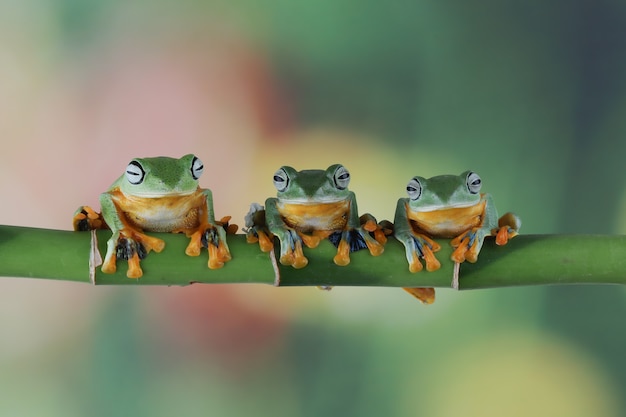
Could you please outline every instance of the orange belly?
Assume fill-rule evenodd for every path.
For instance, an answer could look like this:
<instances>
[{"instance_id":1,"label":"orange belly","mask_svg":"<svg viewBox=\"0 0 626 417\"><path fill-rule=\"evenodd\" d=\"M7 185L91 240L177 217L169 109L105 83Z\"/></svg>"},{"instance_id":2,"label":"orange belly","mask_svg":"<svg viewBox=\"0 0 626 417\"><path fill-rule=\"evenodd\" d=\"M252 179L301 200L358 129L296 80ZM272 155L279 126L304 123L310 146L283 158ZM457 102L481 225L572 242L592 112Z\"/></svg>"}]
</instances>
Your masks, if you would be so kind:
<instances>
[{"instance_id":1,"label":"orange belly","mask_svg":"<svg viewBox=\"0 0 626 417\"><path fill-rule=\"evenodd\" d=\"M308 204L286 203L278 202L277 207L278 211L281 215L288 226L294 229L302 232L309 233L317 230L324 231L340 230L345 228L350 207L349 200L346 200L334 203L322 203Z\"/></svg>"},{"instance_id":2,"label":"orange belly","mask_svg":"<svg viewBox=\"0 0 626 417\"><path fill-rule=\"evenodd\" d=\"M410 210L408 203L406 208L408 217L411 221L413 229L417 232L422 231L434 237L453 238L474 227L478 227L482 224L486 201L482 201L474 206L459 208L453 208L437 210L426 212L419 212Z\"/></svg>"},{"instance_id":3,"label":"orange belly","mask_svg":"<svg viewBox=\"0 0 626 417\"><path fill-rule=\"evenodd\" d=\"M155 198L145 198L126 196L118 191L111 191L112 196L121 217L131 226L142 230L156 232L170 232L180 229L196 228L201 222L201 217L206 215L206 198L200 189L194 193L190 195Z\"/></svg>"}]
</instances>

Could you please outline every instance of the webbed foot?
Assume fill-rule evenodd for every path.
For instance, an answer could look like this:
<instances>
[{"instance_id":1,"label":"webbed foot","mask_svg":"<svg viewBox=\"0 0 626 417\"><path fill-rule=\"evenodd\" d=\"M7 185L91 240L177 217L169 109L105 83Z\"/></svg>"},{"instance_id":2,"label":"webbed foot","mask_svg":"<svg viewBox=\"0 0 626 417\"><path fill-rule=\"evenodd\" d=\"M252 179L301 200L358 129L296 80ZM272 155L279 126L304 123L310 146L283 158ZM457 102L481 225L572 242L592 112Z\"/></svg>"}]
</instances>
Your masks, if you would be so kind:
<instances>
[{"instance_id":1,"label":"webbed foot","mask_svg":"<svg viewBox=\"0 0 626 417\"><path fill-rule=\"evenodd\" d=\"M434 253L441 249L440 245L429 237L423 234L417 233L411 233L408 237L400 240L404 244L405 248L406 257L409 264L409 268L410 272L414 273L422 270L423 268L420 258L424 259L425 265L427 271L434 271L439 269L441 265L435 256Z\"/></svg>"},{"instance_id":2,"label":"webbed foot","mask_svg":"<svg viewBox=\"0 0 626 417\"><path fill-rule=\"evenodd\" d=\"M120 259L128 261L128 266L127 277L136 279L142 276L143 272L140 266L140 260L144 259L150 251L161 252L165 245L163 240L146 235L140 232L127 230L123 230L114 233L107 243L107 253L102 268L102 272L107 273L112 273L116 272L116 260Z\"/></svg>"},{"instance_id":3,"label":"webbed foot","mask_svg":"<svg viewBox=\"0 0 626 417\"><path fill-rule=\"evenodd\" d=\"M202 247L207 248L209 256L208 265L209 269L218 269L224 266L225 263L232 259L226 240L226 231L222 225L218 224L203 227L188 235L190 241L185 251L188 256L199 256Z\"/></svg>"},{"instance_id":4,"label":"webbed foot","mask_svg":"<svg viewBox=\"0 0 626 417\"><path fill-rule=\"evenodd\" d=\"M509 212L500 217L498 224L498 228L492 230L492 235L496 236L496 244L501 246L506 244L511 239L515 237L518 233L521 226L521 219L513 213Z\"/></svg>"},{"instance_id":5,"label":"webbed foot","mask_svg":"<svg viewBox=\"0 0 626 417\"><path fill-rule=\"evenodd\" d=\"M279 260L282 265L289 265L297 269L303 268L308 264L308 260L303 253L303 241L299 234L294 229L286 229L282 234L278 236L281 244L281 254Z\"/></svg>"},{"instance_id":6,"label":"webbed foot","mask_svg":"<svg viewBox=\"0 0 626 417\"><path fill-rule=\"evenodd\" d=\"M486 233L484 229L478 228L472 228L451 240L451 244L455 249L450 257L454 262L461 263L467 260L468 262L472 263L476 262L483 243L484 239Z\"/></svg>"},{"instance_id":7,"label":"webbed foot","mask_svg":"<svg viewBox=\"0 0 626 417\"><path fill-rule=\"evenodd\" d=\"M367 248L372 256L378 256L383 253L384 249L383 244L370 235L369 231L359 226L358 228L336 232L329 235L328 238L337 248L337 253L333 259L334 263L341 266L347 266L350 262L350 253Z\"/></svg>"},{"instance_id":8,"label":"webbed foot","mask_svg":"<svg viewBox=\"0 0 626 417\"><path fill-rule=\"evenodd\" d=\"M108 228L101 214L94 211L91 207L87 206L81 206L75 213L73 219L73 227L75 231L86 231L102 229L106 229Z\"/></svg>"}]
</instances>

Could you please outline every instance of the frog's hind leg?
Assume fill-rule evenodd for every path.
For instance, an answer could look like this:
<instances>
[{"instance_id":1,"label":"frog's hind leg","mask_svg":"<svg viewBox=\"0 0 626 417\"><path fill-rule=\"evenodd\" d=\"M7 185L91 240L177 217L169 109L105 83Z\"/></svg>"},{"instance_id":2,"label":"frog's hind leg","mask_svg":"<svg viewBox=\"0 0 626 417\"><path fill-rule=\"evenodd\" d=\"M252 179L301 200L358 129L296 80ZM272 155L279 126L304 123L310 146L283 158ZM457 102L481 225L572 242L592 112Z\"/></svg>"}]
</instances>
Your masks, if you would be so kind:
<instances>
[{"instance_id":1,"label":"frog's hind leg","mask_svg":"<svg viewBox=\"0 0 626 417\"><path fill-rule=\"evenodd\" d=\"M430 304L434 303L435 299L435 288L414 287L416 288L411 287L402 289L413 296L423 303L426 304Z\"/></svg>"}]
</instances>

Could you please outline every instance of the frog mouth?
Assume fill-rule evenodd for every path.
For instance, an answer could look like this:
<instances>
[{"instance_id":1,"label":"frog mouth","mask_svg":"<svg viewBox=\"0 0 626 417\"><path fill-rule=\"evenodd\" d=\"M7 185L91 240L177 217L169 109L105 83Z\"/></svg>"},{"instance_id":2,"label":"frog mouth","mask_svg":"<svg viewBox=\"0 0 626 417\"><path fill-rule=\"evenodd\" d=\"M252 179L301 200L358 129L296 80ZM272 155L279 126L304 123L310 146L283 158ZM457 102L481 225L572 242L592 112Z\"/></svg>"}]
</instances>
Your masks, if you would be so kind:
<instances>
[{"instance_id":1,"label":"frog mouth","mask_svg":"<svg viewBox=\"0 0 626 417\"><path fill-rule=\"evenodd\" d=\"M475 202L461 203L448 204L432 205L421 206L418 208L414 208L411 210L418 212L425 212L440 211L449 209L466 208L471 207L477 205L480 201Z\"/></svg>"},{"instance_id":2,"label":"frog mouth","mask_svg":"<svg viewBox=\"0 0 626 417\"><path fill-rule=\"evenodd\" d=\"M178 197L183 197L188 196L193 194L197 191L195 189L187 192L165 192L167 191L159 192L137 192L132 195L126 195L127 199L132 199L133 197L142 199L146 198L151 199L165 198Z\"/></svg>"},{"instance_id":3,"label":"frog mouth","mask_svg":"<svg viewBox=\"0 0 626 417\"><path fill-rule=\"evenodd\" d=\"M335 203L347 200L345 197L339 197L331 198L333 197L327 198L315 197L314 199L304 198L294 198L290 199L280 198L280 203L290 204L313 205L323 204L328 203Z\"/></svg>"}]
</instances>

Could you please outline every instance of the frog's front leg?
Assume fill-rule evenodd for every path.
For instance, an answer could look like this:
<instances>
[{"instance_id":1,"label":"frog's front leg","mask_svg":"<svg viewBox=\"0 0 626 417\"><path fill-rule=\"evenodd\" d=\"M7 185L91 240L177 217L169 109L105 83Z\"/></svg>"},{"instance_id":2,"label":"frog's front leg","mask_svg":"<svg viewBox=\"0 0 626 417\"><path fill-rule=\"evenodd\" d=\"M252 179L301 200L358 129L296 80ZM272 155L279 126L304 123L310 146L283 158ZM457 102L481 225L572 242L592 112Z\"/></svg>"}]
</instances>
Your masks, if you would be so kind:
<instances>
[{"instance_id":1,"label":"frog's front leg","mask_svg":"<svg viewBox=\"0 0 626 417\"><path fill-rule=\"evenodd\" d=\"M160 252L164 248L165 244L163 240L146 235L132 226L127 222L124 214L117 206L109 193L105 193L100 196L100 201L102 209L102 216L111 229L113 233L112 237L107 241L107 252L102 267L102 272L107 273L112 273L116 272L116 259L123 259L128 261L128 266L127 277L132 278L140 278L143 274L140 264L140 260L145 258L150 251Z\"/></svg>"},{"instance_id":2,"label":"frog's front leg","mask_svg":"<svg viewBox=\"0 0 626 417\"><path fill-rule=\"evenodd\" d=\"M441 246L425 234L414 231L407 214L408 206L406 197L398 200L394 221L394 237L404 245L406 257L409 264L409 270L412 272L417 272L423 269L420 258L424 259L427 271L434 271L439 269L441 265L439 261L435 257L434 253L440 250Z\"/></svg>"},{"instance_id":3,"label":"frog's front leg","mask_svg":"<svg viewBox=\"0 0 626 417\"><path fill-rule=\"evenodd\" d=\"M451 240L451 244L455 249L450 257L454 262L461 263L466 260L472 263L476 262L486 236L490 236L497 225L497 212L491 196L487 193L483 197L486 201L484 212L481 218L481 223L477 226L473 227Z\"/></svg>"},{"instance_id":4,"label":"frog's front leg","mask_svg":"<svg viewBox=\"0 0 626 417\"><path fill-rule=\"evenodd\" d=\"M199 224L192 230L184 230L190 241L185 251L188 256L199 256L202 247L207 248L209 256L208 267L211 269L218 269L224 266L225 263L232 259L227 243L226 232L222 223L228 222L229 218L227 217L218 222L215 221L213 208L212 195L210 190L206 189L202 191L204 200L200 205L198 210Z\"/></svg>"},{"instance_id":5,"label":"frog's front leg","mask_svg":"<svg viewBox=\"0 0 626 417\"><path fill-rule=\"evenodd\" d=\"M103 218L101 213L98 213L89 206L81 206L75 211L73 219L73 227L75 231L87 231L103 229L107 229L107 226Z\"/></svg>"},{"instance_id":6,"label":"frog's front leg","mask_svg":"<svg viewBox=\"0 0 626 417\"><path fill-rule=\"evenodd\" d=\"M513 213L509 212L504 215L498 220L498 228L493 229L491 233L496 237L496 245L505 245L511 239L517 235L521 226L521 219Z\"/></svg>"},{"instance_id":7,"label":"frog's front leg","mask_svg":"<svg viewBox=\"0 0 626 417\"><path fill-rule=\"evenodd\" d=\"M265 219L270 233L278 238L280 242L280 256L279 261L284 265L290 265L297 269L305 267L308 263L308 259L304 256L303 249L303 240L296 230L288 226L284 221L277 207L278 200L275 198L270 198L266 200L265 211Z\"/></svg>"},{"instance_id":8,"label":"frog's front leg","mask_svg":"<svg viewBox=\"0 0 626 417\"><path fill-rule=\"evenodd\" d=\"M380 241L370 235L370 232L375 232L378 226L374 217L369 214L364 215L359 218L358 213L358 208L356 202L355 194L351 192L349 196L349 206L348 221L344 230L331 234L328 238L337 248L337 253L333 259L334 263L341 266L347 266L350 262L350 253L367 248L372 256L378 256L384 252L384 241Z\"/></svg>"},{"instance_id":9,"label":"frog's front leg","mask_svg":"<svg viewBox=\"0 0 626 417\"><path fill-rule=\"evenodd\" d=\"M450 257L454 262L461 263L466 260L472 263L476 262L484 241L485 236L490 235L490 229L478 227L474 227L451 240L451 244L455 249Z\"/></svg>"}]
</instances>

